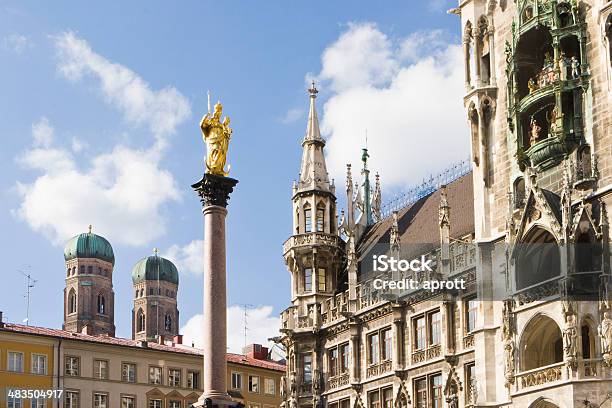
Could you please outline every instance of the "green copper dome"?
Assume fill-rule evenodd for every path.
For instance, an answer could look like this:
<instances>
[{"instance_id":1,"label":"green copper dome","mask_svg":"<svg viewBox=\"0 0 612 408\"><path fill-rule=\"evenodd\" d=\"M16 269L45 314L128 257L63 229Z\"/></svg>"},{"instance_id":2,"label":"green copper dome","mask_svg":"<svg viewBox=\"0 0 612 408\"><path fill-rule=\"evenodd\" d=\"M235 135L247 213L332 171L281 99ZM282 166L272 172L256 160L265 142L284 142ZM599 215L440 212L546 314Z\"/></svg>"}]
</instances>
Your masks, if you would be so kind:
<instances>
[{"instance_id":1,"label":"green copper dome","mask_svg":"<svg viewBox=\"0 0 612 408\"><path fill-rule=\"evenodd\" d=\"M144 258L137 262L132 271L132 279L134 284L147 280L158 280L165 281L176 284L178 285L179 281L178 271L175 265L169 260L159 256L155 255Z\"/></svg>"},{"instance_id":2,"label":"green copper dome","mask_svg":"<svg viewBox=\"0 0 612 408\"><path fill-rule=\"evenodd\" d=\"M83 233L71 238L65 246L64 255L66 261L77 258L94 258L103 260L114 264L115 261L114 254L112 247L108 240L100 236L95 234L90 231L89 233Z\"/></svg>"}]
</instances>

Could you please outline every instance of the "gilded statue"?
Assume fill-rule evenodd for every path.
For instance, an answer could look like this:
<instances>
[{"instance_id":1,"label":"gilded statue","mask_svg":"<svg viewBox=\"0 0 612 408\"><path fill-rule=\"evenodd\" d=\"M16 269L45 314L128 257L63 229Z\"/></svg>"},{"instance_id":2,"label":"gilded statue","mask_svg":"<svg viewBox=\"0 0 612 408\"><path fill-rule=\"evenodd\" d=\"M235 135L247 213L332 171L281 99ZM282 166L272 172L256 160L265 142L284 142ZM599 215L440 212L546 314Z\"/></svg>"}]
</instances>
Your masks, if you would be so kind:
<instances>
[{"instance_id":1,"label":"gilded statue","mask_svg":"<svg viewBox=\"0 0 612 408\"><path fill-rule=\"evenodd\" d=\"M230 127L230 119L227 115L221 122L222 110L222 103L216 102L213 113L207 113L203 118L200 125L204 141L207 147L206 166L206 172L212 174L226 177L229 173L229 169L225 172L225 166L227 158L227 153L231 136L233 131Z\"/></svg>"}]
</instances>

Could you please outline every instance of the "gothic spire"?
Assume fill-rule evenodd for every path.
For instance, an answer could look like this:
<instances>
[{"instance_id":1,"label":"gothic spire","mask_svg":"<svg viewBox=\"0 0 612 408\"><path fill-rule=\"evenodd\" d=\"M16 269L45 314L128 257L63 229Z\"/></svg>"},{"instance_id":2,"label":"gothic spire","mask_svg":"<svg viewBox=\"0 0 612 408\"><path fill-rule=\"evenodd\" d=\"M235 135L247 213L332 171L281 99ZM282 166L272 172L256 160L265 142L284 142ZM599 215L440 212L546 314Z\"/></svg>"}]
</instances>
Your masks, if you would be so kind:
<instances>
[{"instance_id":1,"label":"gothic spire","mask_svg":"<svg viewBox=\"0 0 612 408\"><path fill-rule=\"evenodd\" d=\"M310 88L308 90L310 97L310 104L306 135L304 140L315 140L323 142L323 139L321 138L319 126L318 117L316 110L315 101L318 91L315 86L315 82L313 81Z\"/></svg>"},{"instance_id":2,"label":"gothic spire","mask_svg":"<svg viewBox=\"0 0 612 408\"><path fill-rule=\"evenodd\" d=\"M374 224L374 221L372 213L371 193L371 189L369 177L369 170L367 167L367 160L369 156L367 148L365 148L361 150L363 151L362 156L363 167L361 172L364 177L363 189L364 191L364 214L367 227L368 226Z\"/></svg>"},{"instance_id":3,"label":"gothic spire","mask_svg":"<svg viewBox=\"0 0 612 408\"><path fill-rule=\"evenodd\" d=\"M311 191L315 190L334 194L334 189L330 182L326 167L325 159L323 150L325 143L320 134L318 119L315 103L316 96L318 92L313 82L311 87L308 90L310 98L310 108L306 134L302 142L303 152L301 164L301 168L298 185L297 192Z\"/></svg>"}]
</instances>

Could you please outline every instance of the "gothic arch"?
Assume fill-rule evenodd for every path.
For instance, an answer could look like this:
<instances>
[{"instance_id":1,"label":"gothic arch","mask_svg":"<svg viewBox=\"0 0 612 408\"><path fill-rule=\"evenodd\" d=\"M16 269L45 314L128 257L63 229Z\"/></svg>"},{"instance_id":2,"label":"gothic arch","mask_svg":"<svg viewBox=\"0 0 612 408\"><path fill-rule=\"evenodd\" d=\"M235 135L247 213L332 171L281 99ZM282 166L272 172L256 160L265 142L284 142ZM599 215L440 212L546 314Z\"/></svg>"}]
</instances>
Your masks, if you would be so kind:
<instances>
[{"instance_id":1,"label":"gothic arch","mask_svg":"<svg viewBox=\"0 0 612 408\"><path fill-rule=\"evenodd\" d=\"M136 331L138 332L142 332L146 330L146 318L145 314L142 309L143 308L139 308L136 315Z\"/></svg>"},{"instance_id":2,"label":"gothic arch","mask_svg":"<svg viewBox=\"0 0 612 408\"><path fill-rule=\"evenodd\" d=\"M597 334L596 325L594 320L591 315L585 315L582 319L580 323L581 352L582 359L591 359L596 357L597 353L597 340L596 342Z\"/></svg>"},{"instance_id":3,"label":"gothic arch","mask_svg":"<svg viewBox=\"0 0 612 408\"><path fill-rule=\"evenodd\" d=\"M104 294L105 293L99 293L97 297L97 310L98 314L107 314L106 298Z\"/></svg>"},{"instance_id":4,"label":"gothic arch","mask_svg":"<svg viewBox=\"0 0 612 408\"><path fill-rule=\"evenodd\" d=\"M562 362L563 360L563 341L561 331L557 322L552 318L539 312L528 321L520 335L519 358L520 367L521 371L528 371L540 367Z\"/></svg>"},{"instance_id":5,"label":"gothic arch","mask_svg":"<svg viewBox=\"0 0 612 408\"><path fill-rule=\"evenodd\" d=\"M543 397L539 397L533 402L529 405L529 408L558 408L560 407L548 399Z\"/></svg>"},{"instance_id":6,"label":"gothic arch","mask_svg":"<svg viewBox=\"0 0 612 408\"><path fill-rule=\"evenodd\" d=\"M71 288L68 295L68 314L72 314L77 312L77 305L78 307L77 301L77 297L74 288Z\"/></svg>"},{"instance_id":7,"label":"gothic arch","mask_svg":"<svg viewBox=\"0 0 612 408\"><path fill-rule=\"evenodd\" d=\"M478 111L474 102L472 101L468 108L468 119L470 123L471 140L472 148L472 159L477 167L480 163L480 152L479 129L479 116Z\"/></svg>"},{"instance_id":8,"label":"gothic arch","mask_svg":"<svg viewBox=\"0 0 612 408\"><path fill-rule=\"evenodd\" d=\"M561 261L559 247L556 239L550 230L541 225L533 225L528 231L518 246L518 250L515 274L516 288L520 290L555 277L560 275L561 270L560 265Z\"/></svg>"}]
</instances>

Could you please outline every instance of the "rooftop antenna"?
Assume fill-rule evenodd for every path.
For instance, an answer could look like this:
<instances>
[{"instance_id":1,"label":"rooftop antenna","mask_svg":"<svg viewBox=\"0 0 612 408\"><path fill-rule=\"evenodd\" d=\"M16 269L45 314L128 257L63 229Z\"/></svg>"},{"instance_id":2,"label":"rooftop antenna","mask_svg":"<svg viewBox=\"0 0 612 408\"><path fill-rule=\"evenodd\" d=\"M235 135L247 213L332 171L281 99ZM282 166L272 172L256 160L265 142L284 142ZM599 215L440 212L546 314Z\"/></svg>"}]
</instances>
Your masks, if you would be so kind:
<instances>
[{"instance_id":1,"label":"rooftop antenna","mask_svg":"<svg viewBox=\"0 0 612 408\"><path fill-rule=\"evenodd\" d=\"M26 317L24 321L28 327L29 323L30 297L31 291L34 287L37 281L37 280L33 279L30 271L26 272L22 270L18 270L26 279L26 293L23 295L27 300ZM30 269L30 265L26 265L26 268Z\"/></svg>"},{"instance_id":2,"label":"rooftop antenna","mask_svg":"<svg viewBox=\"0 0 612 408\"><path fill-rule=\"evenodd\" d=\"M252 308L254 306L250 304L243 304L244 316L244 342L243 353L247 353L244 351L246 350L247 342L248 322L248 308Z\"/></svg>"}]
</instances>

